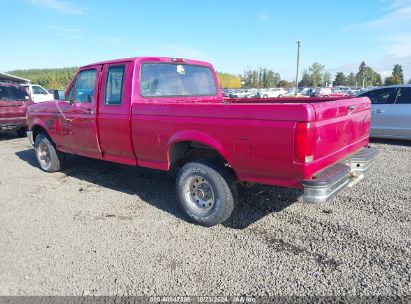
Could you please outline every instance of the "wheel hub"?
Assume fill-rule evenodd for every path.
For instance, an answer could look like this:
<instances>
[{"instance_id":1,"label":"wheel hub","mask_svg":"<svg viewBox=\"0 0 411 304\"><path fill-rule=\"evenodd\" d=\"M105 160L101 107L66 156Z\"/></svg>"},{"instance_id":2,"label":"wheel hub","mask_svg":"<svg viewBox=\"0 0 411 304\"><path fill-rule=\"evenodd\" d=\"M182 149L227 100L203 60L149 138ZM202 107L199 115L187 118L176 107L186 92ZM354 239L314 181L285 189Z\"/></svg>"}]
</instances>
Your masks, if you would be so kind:
<instances>
[{"instance_id":1,"label":"wheel hub","mask_svg":"<svg viewBox=\"0 0 411 304\"><path fill-rule=\"evenodd\" d=\"M43 143L41 142L38 147L38 152L37 150L38 156L38 157L42 166L44 167L48 166L48 165L50 161L50 157L49 152L47 146Z\"/></svg>"},{"instance_id":2,"label":"wheel hub","mask_svg":"<svg viewBox=\"0 0 411 304\"><path fill-rule=\"evenodd\" d=\"M186 199L192 209L196 210L198 212L208 212L214 205L214 193L210 184L204 177L199 176L190 177L187 181L186 188Z\"/></svg>"}]
</instances>

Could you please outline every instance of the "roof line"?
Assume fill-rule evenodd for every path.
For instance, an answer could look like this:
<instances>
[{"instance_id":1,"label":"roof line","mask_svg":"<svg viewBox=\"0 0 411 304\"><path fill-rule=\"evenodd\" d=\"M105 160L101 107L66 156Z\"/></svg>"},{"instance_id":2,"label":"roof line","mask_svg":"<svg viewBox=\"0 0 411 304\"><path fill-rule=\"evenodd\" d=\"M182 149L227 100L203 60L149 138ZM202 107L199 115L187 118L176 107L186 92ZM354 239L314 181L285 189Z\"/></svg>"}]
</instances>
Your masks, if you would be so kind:
<instances>
[{"instance_id":1,"label":"roof line","mask_svg":"<svg viewBox=\"0 0 411 304\"><path fill-rule=\"evenodd\" d=\"M11 81L19 83L30 83L31 81L31 80L20 77L3 72L0 72L0 81Z\"/></svg>"}]
</instances>

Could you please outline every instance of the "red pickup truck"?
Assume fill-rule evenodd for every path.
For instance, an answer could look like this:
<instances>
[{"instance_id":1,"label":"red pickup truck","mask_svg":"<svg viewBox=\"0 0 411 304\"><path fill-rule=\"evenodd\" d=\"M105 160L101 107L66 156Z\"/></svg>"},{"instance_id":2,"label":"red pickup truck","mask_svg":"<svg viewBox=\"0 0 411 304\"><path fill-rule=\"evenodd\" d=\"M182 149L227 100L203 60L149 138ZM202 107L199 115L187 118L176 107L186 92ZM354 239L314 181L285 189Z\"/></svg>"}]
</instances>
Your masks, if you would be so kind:
<instances>
[{"instance_id":1,"label":"red pickup truck","mask_svg":"<svg viewBox=\"0 0 411 304\"><path fill-rule=\"evenodd\" d=\"M236 203L236 183L240 181L304 189L303 200L310 202L326 202L342 189L359 181L373 161L378 150L368 147L370 124L370 100L366 98L313 98L223 99L217 76L211 65L205 62L175 58L149 58L145 57L106 61L81 67L66 91L65 100L41 103L30 106L27 113L29 127L28 136L34 146L38 162L43 171L54 172L61 169L61 157L63 153L71 153L114 162L163 170L179 170L176 182L176 192L182 208L191 220L205 226L212 226L228 219Z\"/></svg>"},{"instance_id":2,"label":"red pickup truck","mask_svg":"<svg viewBox=\"0 0 411 304\"><path fill-rule=\"evenodd\" d=\"M0 132L5 132L16 131L19 136L22 137L26 136L27 126L26 112L27 106L33 103L30 98L26 90L22 87L16 84L4 82L0 82Z\"/></svg>"}]
</instances>

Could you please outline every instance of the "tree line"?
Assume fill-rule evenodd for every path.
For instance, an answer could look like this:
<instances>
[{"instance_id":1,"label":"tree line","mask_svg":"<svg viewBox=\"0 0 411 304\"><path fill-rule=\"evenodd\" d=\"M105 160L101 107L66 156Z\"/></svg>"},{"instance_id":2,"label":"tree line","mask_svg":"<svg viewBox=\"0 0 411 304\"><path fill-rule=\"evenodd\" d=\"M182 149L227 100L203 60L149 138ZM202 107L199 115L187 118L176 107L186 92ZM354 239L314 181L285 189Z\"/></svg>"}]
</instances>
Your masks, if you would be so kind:
<instances>
[{"instance_id":1,"label":"tree line","mask_svg":"<svg viewBox=\"0 0 411 304\"><path fill-rule=\"evenodd\" d=\"M78 69L77 67L68 67L66 68L38 69L13 70L6 73L8 73L20 77L25 78L30 80L34 83L38 84L48 89L58 89L65 90Z\"/></svg>"},{"instance_id":2,"label":"tree line","mask_svg":"<svg viewBox=\"0 0 411 304\"><path fill-rule=\"evenodd\" d=\"M386 85L403 84L404 80L403 67L399 64L395 64L391 75L383 80L380 74L375 71L363 61L359 66L357 73L352 72L348 74L341 72L337 72L333 81L330 73L325 70L325 66L317 62L313 63L309 68L304 70L300 81L299 82L299 87L320 87L333 85L338 86L363 87ZM291 82L281 78L280 74L271 69L261 67L254 69L247 67L243 74L239 75L221 72L217 72L221 88L258 88L281 87L291 87L295 86L295 82ZM77 70L77 67L68 67L64 68L40 69L13 70L6 73L28 79L37 84L49 89L66 89ZM407 82L411 85L411 79Z\"/></svg>"},{"instance_id":3,"label":"tree line","mask_svg":"<svg viewBox=\"0 0 411 304\"><path fill-rule=\"evenodd\" d=\"M394 65L391 75L385 78L383 83L381 75L376 72L363 61L359 66L357 74L351 73L347 76L342 72L338 72L333 83L334 86L339 85L362 87L372 86L389 85L393 85L404 84L404 77L402 65L398 64ZM407 83L411 84L411 78Z\"/></svg>"}]
</instances>

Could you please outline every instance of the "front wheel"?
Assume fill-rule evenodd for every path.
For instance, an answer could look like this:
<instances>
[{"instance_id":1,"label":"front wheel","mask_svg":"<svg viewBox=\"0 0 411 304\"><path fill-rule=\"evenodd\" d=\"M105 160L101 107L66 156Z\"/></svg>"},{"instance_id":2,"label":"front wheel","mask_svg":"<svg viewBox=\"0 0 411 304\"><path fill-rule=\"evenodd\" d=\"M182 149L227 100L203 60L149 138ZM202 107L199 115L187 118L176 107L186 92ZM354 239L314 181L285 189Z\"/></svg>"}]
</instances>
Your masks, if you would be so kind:
<instances>
[{"instance_id":1,"label":"front wheel","mask_svg":"<svg viewBox=\"0 0 411 304\"><path fill-rule=\"evenodd\" d=\"M48 172L55 172L60 171L61 167L61 161L58 152L55 148L51 141L45 134L40 134L36 136L34 145L36 157L39 164L42 170Z\"/></svg>"},{"instance_id":2,"label":"front wheel","mask_svg":"<svg viewBox=\"0 0 411 304\"><path fill-rule=\"evenodd\" d=\"M235 206L236 190L233 174L226 168L212 162L202 161L198 161L188 163L182 167L178 175L176 183L176 191L181 207L192 221L198 224L209 227L216 225L227 220L230 216Z\"/></svg>"}]
</instances>

